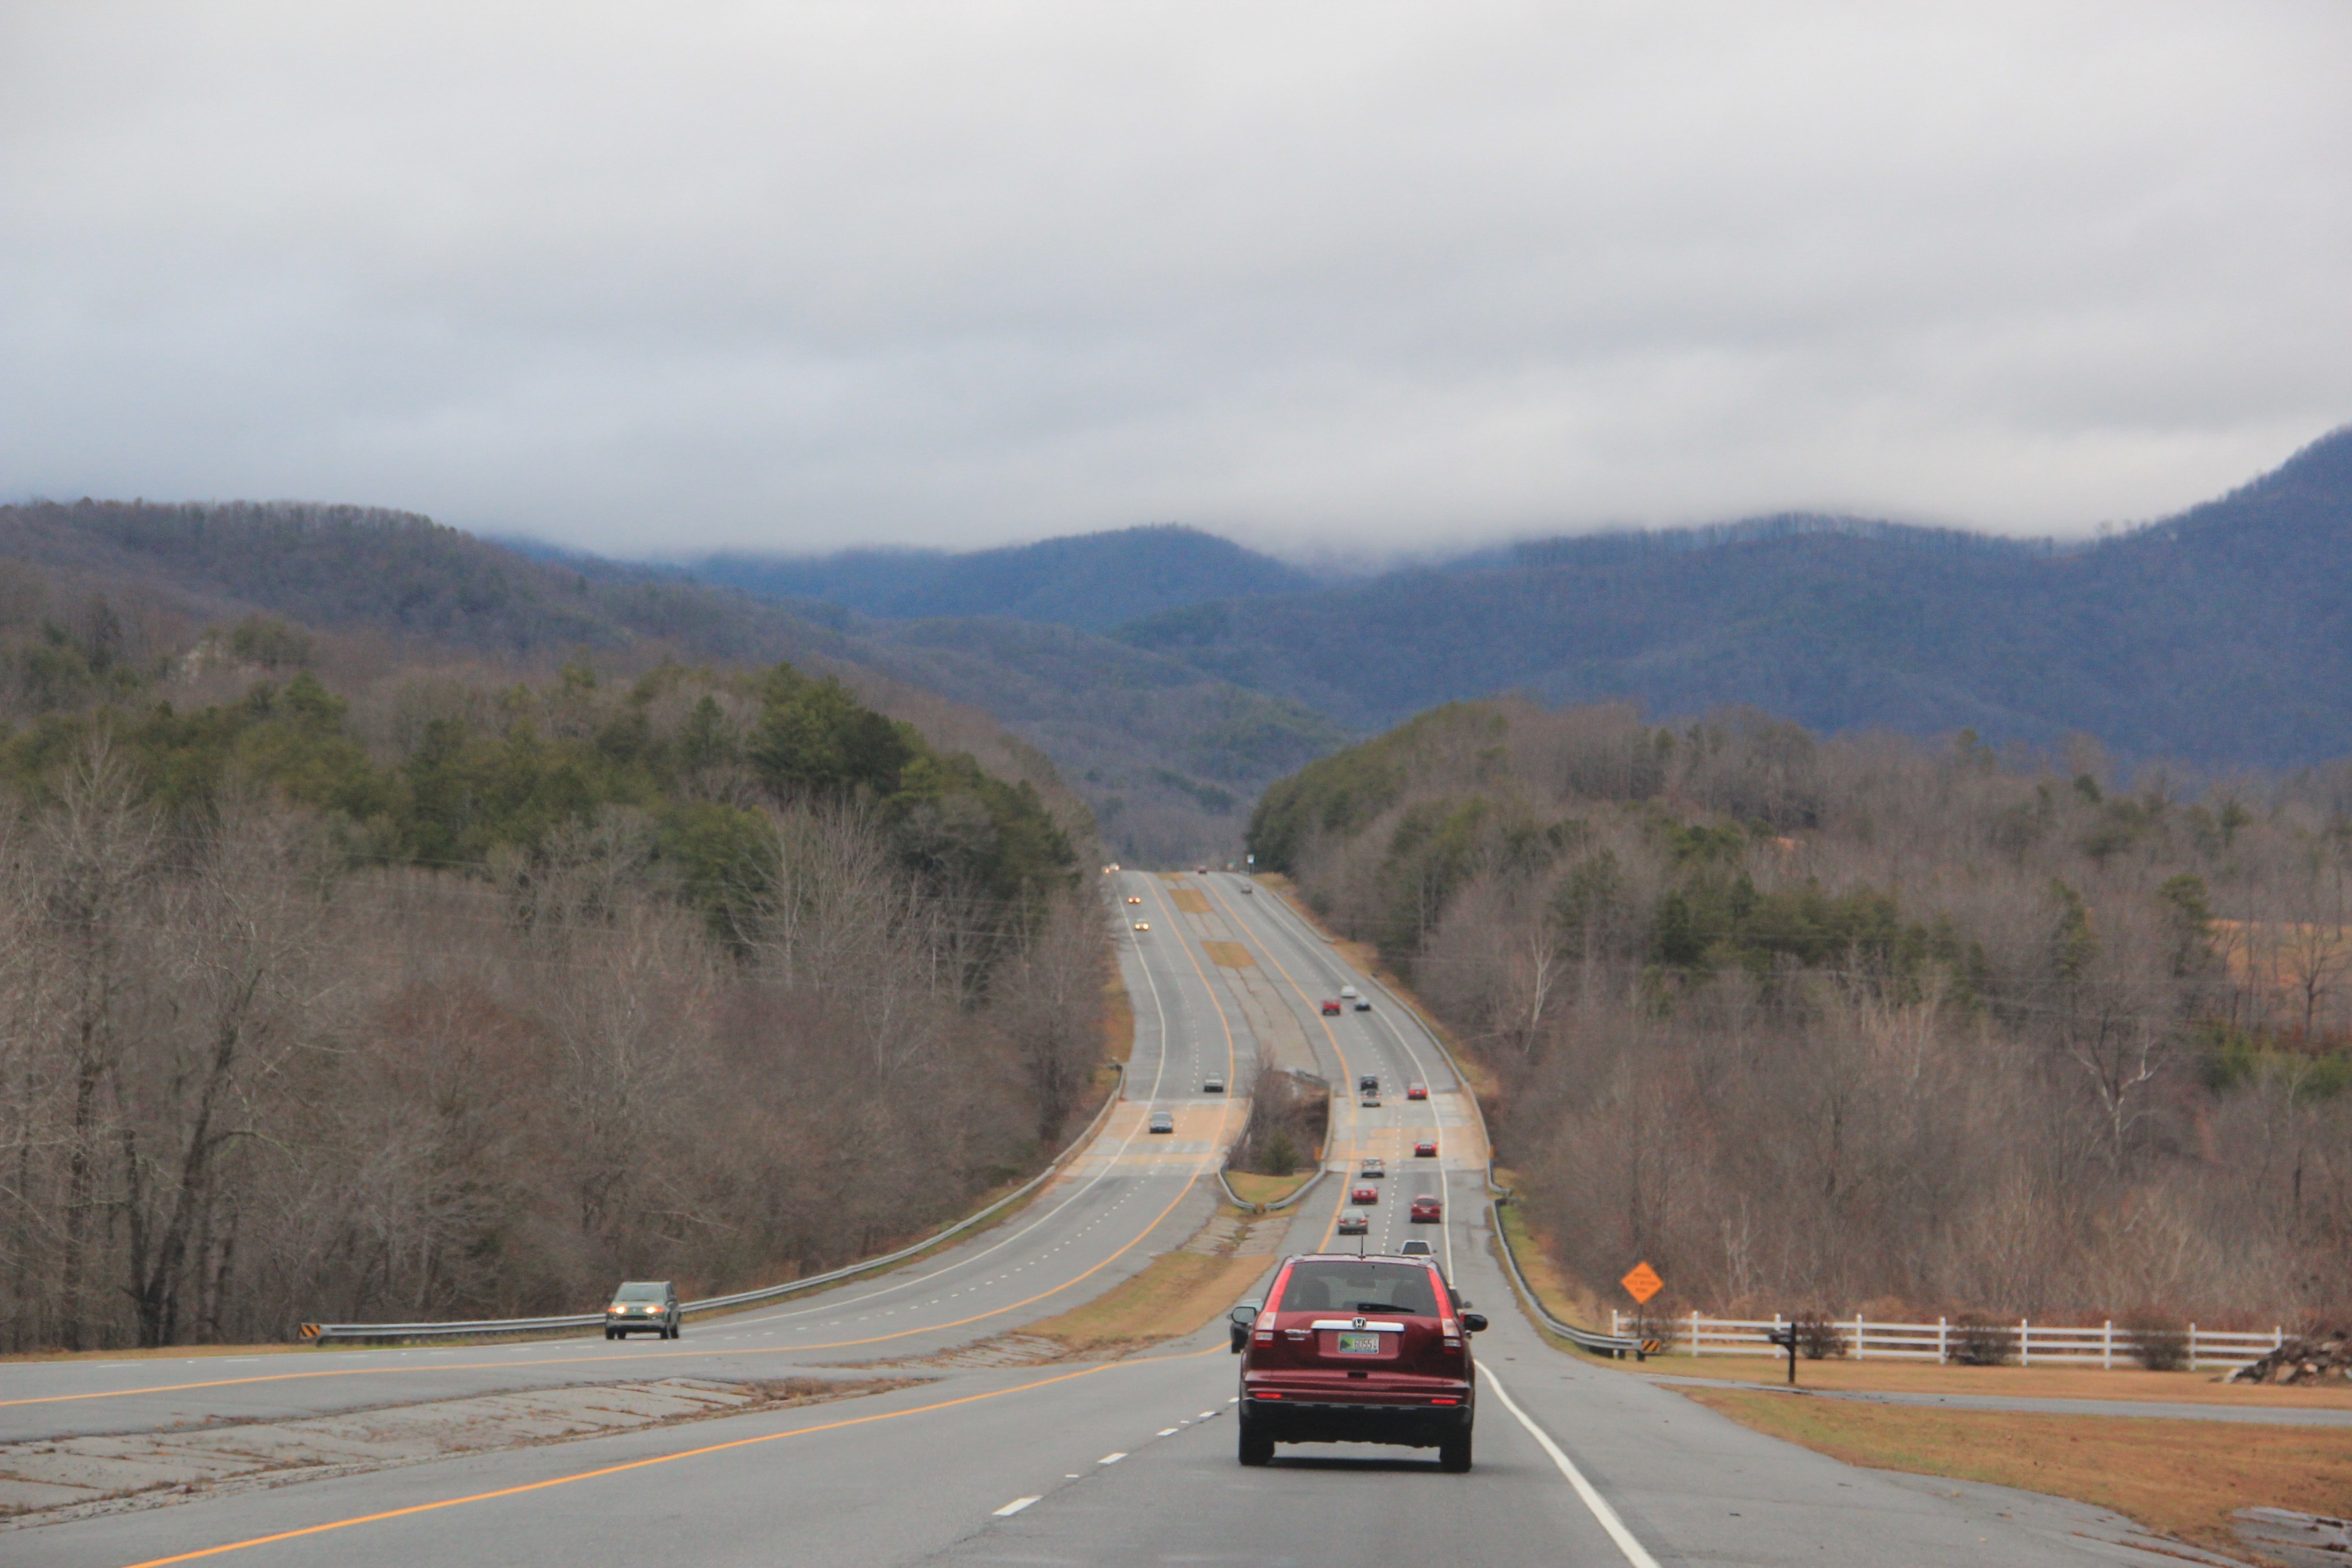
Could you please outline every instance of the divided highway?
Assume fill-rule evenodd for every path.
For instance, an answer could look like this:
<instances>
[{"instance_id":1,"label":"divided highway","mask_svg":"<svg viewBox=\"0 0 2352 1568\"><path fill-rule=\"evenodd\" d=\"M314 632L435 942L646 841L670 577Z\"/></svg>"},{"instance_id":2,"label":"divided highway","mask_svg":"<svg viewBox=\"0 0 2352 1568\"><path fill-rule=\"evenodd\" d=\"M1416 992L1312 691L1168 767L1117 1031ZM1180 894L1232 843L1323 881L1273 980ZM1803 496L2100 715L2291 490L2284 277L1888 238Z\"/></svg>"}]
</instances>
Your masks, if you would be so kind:
<instances>
[{"instance_id":1,"label":"divided highway","mask_svg":"<svg viewBox=\"0 0 2352 1568\"><path fill-rule=\"evenodd\" d=\"M1619 1368L1549 1349L1517 1310L1490 1249L1484 1146L1475 1110L1434 1042L1290 910L1239 877L1121 875L1121 962L1138 1019L1127 1096L1094 1144L1017 1216L926 1260L806 1300L688 1324L682 1342L555 1340L512 1345L0 1365L0 1446L104 1434L168 1450L173 1431L516 1390L657 1378L908 1377L915 1385L866 1397L265 1487L220 1488L183 1501L0 1531L0 1563L79 1568L205 1561L292 1568L430 1563L750 1564L1313 1563L1419 1557L1484 1564L2174 1563L2078 1537L2085 1510L1850 1468L1756 1436ZM1118 1361L1051 1360L1020 1328L1093 1299L1201 1231L1215 1210L1213 1179L1262 1053L1347 1087L1376 1072L1389 1091L1373 1110L1343 1094L1333 1130L1333 1165L1378 1154L1389 1167L1368 1240L1374 1251L1428 1235L1465 1295L1489 1313L1475 1470L1441 1475L1431 1452L1363 1447L1286 1448L1265 1469L1236 1465L1223 1326ZM1333 1176L1301 1205L1281 1251L1328 1246L1350 1182ZM1373 1010L1325 1016L1317 1003L1351 984L1374 996ZM1424 1191L1444 1198L1443 1225L1411 1225L1406 1200ZM1173 1135L1144 1131L1153 1110L1173 1114ZM1202 1092L1213 1073L1237 1092Z\"/></svg>"}]
</instances>

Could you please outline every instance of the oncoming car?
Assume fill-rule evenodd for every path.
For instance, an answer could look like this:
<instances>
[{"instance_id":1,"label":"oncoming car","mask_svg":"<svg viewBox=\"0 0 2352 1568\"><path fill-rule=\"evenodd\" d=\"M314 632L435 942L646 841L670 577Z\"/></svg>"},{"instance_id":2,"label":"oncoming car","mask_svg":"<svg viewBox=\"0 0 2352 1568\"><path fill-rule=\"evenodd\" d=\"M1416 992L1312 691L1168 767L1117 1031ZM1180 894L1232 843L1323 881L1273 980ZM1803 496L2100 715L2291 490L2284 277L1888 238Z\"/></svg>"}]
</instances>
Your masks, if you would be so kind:
<instances>
[{"instance_id":1,"label":"oncoming car","mask_svg":"<svg viewBox=\"0 0 2352 1568\"><path fill-rule=\"evenodd\" d=\"M1356 1442L1438 1448L1441 1468L1457 1473L1471 1468L1475 1383L1469 1336L1486 1328L1483 1316L1466 1310L1429 1258L1379 1255L1365 1258L1324 1254L1295 1257L1284 1265L1265 1302L1244 1301L1231 1313L1234 1347L1242 1356L1237 1455L1244 1465L1265 1465L1279 1443Z\"/></svg>"},{"instance_id":2,"label":"oncoming car","mask_svg":"<svg viewBox=\"0 0 2352 1568\"><path fill-rule=\"evenodd\" d=\"M1133 923L1132 930L1138 932L1147 932L1151 929L1149 921L1138 921Z\"/></svg>"},{"instance_id":3,"label":"oncoming car","mask_svg":"<svg viewBox=\"0 0 2352 1568\"><path fill-rule=\"evenodd\" d=\"M1358 1012L1368 1012L1372 1010L1372 1005L1369 997L1359 995L1352 999L1353 1009Z\"/></svg>"},{"instance_id":4,"label":"oncoming car","mask_svg":"<svg viewBox=\"0 0 2352 1568\"><path fill-rule=\"evenodd\" d=\"M607 1309L604 1336L609 1340L623 1338L635 1331L652 1331L663 1339L677 1339L681 1333L679 1300L671 1281L633 1281L620 1284Z\"/></svg>"},{"instance_id":5,"label":"oncoming car","mask_svg":"<svg viewBox=\"0 0 2352 1568\"><path fill-rule=\"evenodd\" d=\"M1126 901L1129 905L1139 905L1142 901L1139 896L1131 895L1127 897Z\"/></svg>"}]
</instances>

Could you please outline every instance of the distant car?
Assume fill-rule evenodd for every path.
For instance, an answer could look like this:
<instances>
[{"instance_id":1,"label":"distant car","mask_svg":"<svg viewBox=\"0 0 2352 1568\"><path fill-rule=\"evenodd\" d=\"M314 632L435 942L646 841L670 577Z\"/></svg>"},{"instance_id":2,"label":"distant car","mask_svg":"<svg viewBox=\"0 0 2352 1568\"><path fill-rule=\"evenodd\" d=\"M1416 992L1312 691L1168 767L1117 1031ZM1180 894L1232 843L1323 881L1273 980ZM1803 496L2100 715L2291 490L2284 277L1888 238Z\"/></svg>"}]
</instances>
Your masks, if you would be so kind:
<instances>
[{"instance_id":1,"label":"distant car","mask_svg":"<svg viewBox=\"0 0 2352 1568\"><path fill-rule=\"evenodd\" d=\"M1352 1001L1358 998L1360 993L1351 985L1348 985L1341 988L1339 994L1344 999Z\"/></svg>"},{"instance_id":2,"label":"distant car","mask_svg":"<svg viewBox=\"0 0 2352 1568\"><path fill-rule=\"evenodd\" d=\"M1436 1223L1442 1220L1442 1201L1434 1194L1420 1194L1412 1199L1409 1216L1412 1223Z\"/></svg>"},{"instance_id":3,"label":"distant car","mask_svg":"<svg viewBox=\"0 0 2352 1568\"><path fill-rule=\"evenodd\" d=\"M1435 1158L1438 1152L1438 1143L1434 1141L1424 1141L1414 1143L1413 1155L1418 1158Z\"/></svg>"},{"instance_id":4,"label":"distant car","mask_svg":"<svg viewBox=\"0 0 2352 1568\"><path fill-rule=\"evenodd\" d=\"M1360 1096L1360 1106L1366 1108L1379 1108L1382 1102L1377 1092L1366 1092Z\"/></svg>"},{"instance_id":5,"label":"distant car","mask_svg":"<svg viewBox=\"0 0 2352 1568\"><path fill-rule=\"evenodd\" d=\"M1139 905L1142 901L1139 896L1134 896L1130 895L1126 899L1126 902L1129 905Z\"/></svg>"},{"instance_id":6,"label":"distant car","mask_svg":"<svg viewBox=\"0 0 2352 1568\"><path fill-rule=\"evenodd\" d=\"M1196 874L1201 875L1204 875L1208 874L1208 868L1204 865L1196 867Z\"/></svg>"},{"instance_id":7,"label":"distant car","mask_svg":"<svg viewBox=\"0 0 2352 1568\"><path fill-rule=\"evenodd\" d=\"M1380 1195L1379 1189L1367 1185L1359 1185L1350 1190L1349 1202L1360 1205L1376 1205Z\"/></svg>"},{"instance_id":8,"label":"distant car","mask_svg":"<svg viewBox=\"0 0 2352 1568\"><path fill-rule=\"evenodd\" d=\"M1353 1000L1353 1009L1358 1012L1367 1012L1372 1010L1372 1005L1369 998L1359 995Z\"/></svg>"},{"instance_id":9,"label":"distant car","mask_svg":"<svg viewBox=\"0 0 2352 1568\"><path fill-rule=\"evenodd\" d=\"M1380 1078L1376 1075L1367 1074L1359 1076L1358 1084L1359 1091L1366 1093L1377 1093L1380 1087Z\"/></svg>"},{"instance_id":10,"label":"distant car","mask_svg":"<svg viewBox=\"0 0 2352 1568\"><path fill-rule=\"evenodd\" d=\"M665 1339L677 1339L681 1333L679 1300L673 1281L634 1281L622 1283L615 1291L607 1309L604 1335L607 1340L621 1339L635 1331L649 1331Z\"/></svg>"},{"instance_id":11,"label":"distant car","mask_svg":"<svg viewBox=\"0 0 2352 1568\"><path fill-rule=\"evenodd\" d=\"M1336 1227L1336 1233L1341 1235L1366 1235L1369 1230L1369 1220L1361 1211L1346 1211L1340 1215Z\"/></svg>"},{"instance_id":12,"label":"distant car","mask_svg":"<svg viewBox=\"0 0 2352 1568\"><path fill-rule=\"evenodd\" d=\"M1172 1134L1174 1128L1172 1114L1166 1110L1157 1110L1150 1113L1148 1124L1148 1132L1151 1134Z\"/></svg>"},{"instance_id":13,"label":"distant car","mask_svg":"<svg viewBox=\"0 0 2352 1568\"><path fill-rule=\"evenodd\" d=\"M1360 1163L1359 1178L1368 1178L1380 1177L1385 1174L1384 1162L1380 1157L1366 1157Z\"/></svg>"},{"instance_id":14,"label":"distant car","mask_svg":"<svg viewBox=\"0 0 2352 1568\"><path fill-rule=\"evenodd\" d=\"M1320 1011L1323 1016L1339 1016L1343 1010L1341 1002L1336 998L1326 998L1321 1001Z\"/></svg>"},{"instance_id":15,"label":"distant car","mask_svg":"<svg viewBox=\"0 0 2352 1568\"><path fill-rule=\"evenodd\" d=\"M1400 1256L1433 1256L1433 1250L1431 1243L1423 1238L1411 1238L1400 1244L1397 1250Z\"/></svg>"},{"instance_id":16,"label":"distant car","mask_svg":"<svg viewBox=\"0 0 2352 1568\"><path fill-rule=\"evenodd\" d=\"M1132 927L1133 931L1139 932L1147 932L1151 929L1149 921L1139 921L1134 922Z\"/></svg>"},{"instance_id":17,"label":"distant car","mask_svg":"<svg viewBox=\"0 0 2352 1568\"><path fill-rule=\"evenodd\" d=\"M1225 1082L1222 1076L1213 1075L1204 1079L1202 1092L1223 1094L1226 1089Z\"/></svg>"},{"instance_id":18,"label":"distant car","mask_svg":"<svg viewBox=\"0 0 2352 1568\"><path fill-rule=\"evenodd\" d=\"M1254 895L1254 885L1245 882L1242 887L1240 890L1244 895Z\"/></svg>"},{"instance_id":19,"label":"distant car","mask_svg":"<svg viewBox=\"0 0 2352 1568\"><path fill-rule=\"evenodd\" d=\"M1429 1097L1429 1092L1425 1084L1415 1082L1409 1086L1406 1098L1410 1100L1426 1100Z\"/></svg>"}]
</instances>

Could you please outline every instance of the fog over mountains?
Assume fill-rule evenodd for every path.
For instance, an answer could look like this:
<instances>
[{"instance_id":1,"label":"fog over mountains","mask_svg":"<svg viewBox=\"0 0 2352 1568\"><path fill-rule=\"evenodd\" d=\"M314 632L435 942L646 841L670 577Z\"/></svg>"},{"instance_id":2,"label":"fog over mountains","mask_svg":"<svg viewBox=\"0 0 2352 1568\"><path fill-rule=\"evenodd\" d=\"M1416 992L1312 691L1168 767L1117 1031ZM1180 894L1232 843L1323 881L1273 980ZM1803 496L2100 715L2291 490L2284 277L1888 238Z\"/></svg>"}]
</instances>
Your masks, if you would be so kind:
<instances>
[{"instance_id":1,"label":"fog over mountains","mask_svg":"<svg viewBox=\"0 0 2352 1568\"><path fill-rule=\"evenodd\" d=\"M2123 757L2177 759L2210 767L2300 765L2352 751L2352 426L2316 441L2272 472L2181 515L2093 542L2065 546L1851 519L1782 516L1712 528L1556 539L1351 582L1304 585L1297 570L1193 530L1131 530L964 555L861 553L801 561L728 561L725 579L759 593L786 584L875 616L965 613L1105 627L1114 609L1157 597L1158 612L1115 626L1111 637L1237 687L1298 702L1349 730L1375 730L1441 701L1519 689L1551 702L1631 699L1658 717L1748 703L1828 731L1875 726L1924 734L1971 727L1990 740L2046 745L2088 731Z\"/></svg>"},{"instance_id":2,"label":"fog over mountains","mask_svg":"<svg viewBox=\"0 0 2352 1568\"><path fill-rule=\"evenodd\" d=\"M351 509L85 503L0 508L0 552L44 574L50 616L110 599L162 658L201 624L263 609L327 631L361 631L549 660L583 653L727 660L787 658L871 675L873 695L919 689L984 711L1045 753L1097 815L1109 852L1142 862L1236 854L1252 801L1266 784L1361 735L1452 700L1517 690L1552 703L1628 699L1660 721L1747 703L1829 732L1876 726L1920 735L1972 728L1990 742L2048 747L2087 732L2123 760L2178 760L2209 771L2293 767L2352 754L2352 427L2316 441L2268 475L2179 516L2095 542L2063 546L1838 518L1780 517L1698 530L1564 538L1351 580L1325 578L1194 529L1159 525L969 553L872 551L814 558L721 557L660 568L509 547L415 517Z\"/></svg>"}]
</instances>

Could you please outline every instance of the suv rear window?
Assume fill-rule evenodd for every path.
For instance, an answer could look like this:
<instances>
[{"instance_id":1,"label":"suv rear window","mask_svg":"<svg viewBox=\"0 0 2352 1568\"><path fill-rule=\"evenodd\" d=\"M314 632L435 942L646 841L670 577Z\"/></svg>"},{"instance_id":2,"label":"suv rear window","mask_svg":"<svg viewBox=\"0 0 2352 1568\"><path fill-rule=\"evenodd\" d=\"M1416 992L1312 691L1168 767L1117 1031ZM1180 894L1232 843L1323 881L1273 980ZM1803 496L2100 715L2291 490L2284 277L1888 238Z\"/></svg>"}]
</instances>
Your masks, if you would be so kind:
<instances>
[{"instance_id":1,"label":"suv rear window","mask_svg":"<svg viewBox=\"0 0 2352 1568\"><path fill-rule=\"evenodd\" d=\"M1336 1311L1354 1315L1370 1312L1388 1312L1430 1317L1438 1313L1430 1269L1414 1265L1340 1260L1303 1260L1294 1266L1277 1310L1284 1311Z\"/></svg>"}]
</instances>

